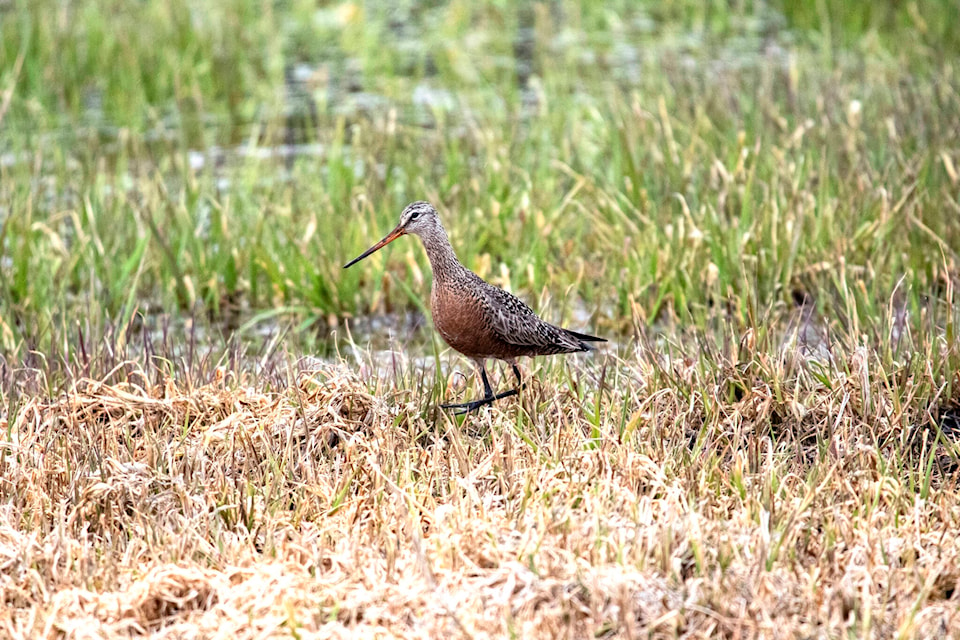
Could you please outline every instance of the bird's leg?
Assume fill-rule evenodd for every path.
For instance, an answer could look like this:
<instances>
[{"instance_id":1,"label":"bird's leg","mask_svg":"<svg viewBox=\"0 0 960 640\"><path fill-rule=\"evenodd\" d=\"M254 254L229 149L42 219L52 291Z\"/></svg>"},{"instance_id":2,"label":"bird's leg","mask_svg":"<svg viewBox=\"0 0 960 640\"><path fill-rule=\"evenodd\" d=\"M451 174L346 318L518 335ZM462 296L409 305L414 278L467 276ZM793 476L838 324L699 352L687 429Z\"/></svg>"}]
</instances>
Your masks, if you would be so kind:
<instances>
[{"instance_id":1,"label":"bird's leg","mask_svg":"<svg viewBox=\"0 0 960 640\"><path fill-rule=\"evenodd\" d=\"M478 400L464 403L450 404L442 404L440 408L449 409L453 409L454 415L458 415L468 413L478 409L497 400L518 394L518 389L514 389L498 394L494 394L486 374L485 367L482 361L478 361L477 364L484 387L484 397ZM519 372L514 363L514 373L519 377Z\"/></svg>"},{"instance_id":2,"label":"bird's leg","mask_svg":"<svg viewBox=\"0 0 960 640\"><path fill-rule=\"evenodd\" d=\"M525 384L521 376L521 374L517 364L515 361L510 362L514 374L517 379L518 383L518 389L522 390L525 388Z\"/></svg>"}]
</instances>

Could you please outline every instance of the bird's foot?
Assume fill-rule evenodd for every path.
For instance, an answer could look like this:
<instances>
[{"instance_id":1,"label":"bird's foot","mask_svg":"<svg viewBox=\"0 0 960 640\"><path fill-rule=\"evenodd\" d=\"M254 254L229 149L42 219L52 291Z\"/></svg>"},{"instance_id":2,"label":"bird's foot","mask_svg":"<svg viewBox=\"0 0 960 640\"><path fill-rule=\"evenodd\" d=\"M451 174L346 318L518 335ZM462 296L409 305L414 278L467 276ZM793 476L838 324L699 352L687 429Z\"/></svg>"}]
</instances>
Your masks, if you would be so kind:
<instances>
[{"instance_id":1,"label":"bird's foot","mask_svg":"<svg viewBox=\"0 0 960 640\"><path fill-rule=\"evenodd\" d=\"M452 409L453 415L461 415L475 411L481 407L500 399L517 395L519 391L517 388L497 394L485 397L478 400L463 403L449 404L440 404L441 408L446 409Z\"/></svg>"}]
</instances>

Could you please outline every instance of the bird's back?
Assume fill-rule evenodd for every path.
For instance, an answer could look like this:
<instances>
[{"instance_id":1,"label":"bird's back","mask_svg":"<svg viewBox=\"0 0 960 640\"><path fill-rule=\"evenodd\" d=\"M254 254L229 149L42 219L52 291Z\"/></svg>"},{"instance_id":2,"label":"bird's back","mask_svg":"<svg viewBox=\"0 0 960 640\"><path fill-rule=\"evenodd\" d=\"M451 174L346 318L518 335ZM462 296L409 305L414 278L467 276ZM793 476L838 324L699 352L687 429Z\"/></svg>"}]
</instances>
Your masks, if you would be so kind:
<instances>
[{"instance_id":1,"label":"bird's back","mask_svg":"<svg viewBox=\"0 0 960 640\"><path fill-rule=\"evenodd\" d=\"M604 340L600 338L570 331L544 321L524 302L510 293L486 282L469 270L464 268L457 274L447 274L434 280L431 301L434 324L441 335L450 346L470 357L511 359L520 356L546 355L587 351L593 348L589 343Z\"/></svg>"}]
</instances>

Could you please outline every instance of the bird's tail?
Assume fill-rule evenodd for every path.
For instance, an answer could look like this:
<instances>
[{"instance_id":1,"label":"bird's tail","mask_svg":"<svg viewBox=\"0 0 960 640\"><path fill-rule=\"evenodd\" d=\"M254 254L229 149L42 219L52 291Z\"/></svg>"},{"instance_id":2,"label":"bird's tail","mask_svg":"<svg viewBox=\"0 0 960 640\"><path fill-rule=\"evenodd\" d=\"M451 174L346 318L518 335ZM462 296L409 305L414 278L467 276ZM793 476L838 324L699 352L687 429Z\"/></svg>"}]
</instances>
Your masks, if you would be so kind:
<instances>
[{"instance_id":1,"label":"bird's tail","mask_svg":"<svg viewBox=\"0 0 960 640\"><path fill-rule=\"evenodd\" d=\"M596 348L591 345L585 343L593 342L608 342L605 338L598 337L573 331L568 329L564 329L565 332L572 337L584 343L585 348L592 350Z\"/></svg>"}]
</instances>

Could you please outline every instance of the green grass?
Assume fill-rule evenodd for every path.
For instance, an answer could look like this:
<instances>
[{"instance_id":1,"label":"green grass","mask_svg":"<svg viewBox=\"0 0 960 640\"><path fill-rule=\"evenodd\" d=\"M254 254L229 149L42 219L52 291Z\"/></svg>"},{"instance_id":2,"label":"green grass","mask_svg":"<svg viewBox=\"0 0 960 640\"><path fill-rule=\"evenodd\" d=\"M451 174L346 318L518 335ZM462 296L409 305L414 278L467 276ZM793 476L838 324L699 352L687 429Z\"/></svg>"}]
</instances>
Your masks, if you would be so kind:
<instances>
[{"instance_id":1,"label":"green grass","mask_svg":"<svg viewBox=\"0 0 960 640\"><path fill-rule=\"evenodd\" d=\"M942 54L957 50L937 7L868 9L866 4L847 15L825 2L818 13L680 2L615 9L567 3L554 12L461 3L399 12L347 4L314 10L311 3L224 3L202 10L179 4L30 3L5 7L0 85L13 89L0 140L8 161L1 170L0 314L4 349L51 340L46 328L81 308L113 321L151 309L210 312L216 318L231 304L251 314L282 307L303 320L421 305L428 262L410 241L347 273L340 266L386 232L408 200L427 197L438 205L464 262L495 281L534 298L579 296L603 332L620 333L636 322L672 321L702 326L721 305L745 323L748 305L763 310L808 294L827 313L838 308L835 292L858 291L857 321L875 319L896 288L914 313L956 273L960 218L957 214L957 71ZM534 107L524 108L513 51L519 28L531 29ZM289 159L255 157L290 139L320 145L318 152ZM283 73L301 63L313 73L298 97L288 95ZM824 60L823 22L843 45ZM434 106L419 102L430 91L448 91ZM203 167L190 166L190 150L208 154ZM928 28L904 47L926 11ZM375 97L367 108L355 89Z\"/></svg>"}]
</instances>

